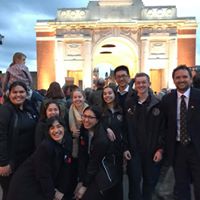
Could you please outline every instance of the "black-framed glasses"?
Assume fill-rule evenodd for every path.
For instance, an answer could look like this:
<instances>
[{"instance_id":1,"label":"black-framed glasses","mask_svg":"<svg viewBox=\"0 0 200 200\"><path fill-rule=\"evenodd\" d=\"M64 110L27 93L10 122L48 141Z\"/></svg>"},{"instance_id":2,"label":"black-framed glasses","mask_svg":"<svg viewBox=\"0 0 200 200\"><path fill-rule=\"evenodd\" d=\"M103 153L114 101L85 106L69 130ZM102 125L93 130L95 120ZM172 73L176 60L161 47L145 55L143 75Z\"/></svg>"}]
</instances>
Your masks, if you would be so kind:
<instances>
[{"instance_id":1,"label":"black-framed glasses","mask_svg":"<svg viewBox=\"0 0 200 200\"><path fill-rule=\"evenodd\" d=\"M120 75L118 75L117 74L116 79L120 80L118 79L124 79L128 77L128 75L124 74Z\"/></svg>"},{"instance_id":2,"label":"black-framed glasses","mask_svg":"<svg viewBox=\"0 0 200 200\"><path fill-rule=\"evenodd\" d=\"M82 119L85 120L83 119L93 120L91 119L96 119L96 117L94 116L86 115L82 115Z\"/></svg>"}]
</instances>

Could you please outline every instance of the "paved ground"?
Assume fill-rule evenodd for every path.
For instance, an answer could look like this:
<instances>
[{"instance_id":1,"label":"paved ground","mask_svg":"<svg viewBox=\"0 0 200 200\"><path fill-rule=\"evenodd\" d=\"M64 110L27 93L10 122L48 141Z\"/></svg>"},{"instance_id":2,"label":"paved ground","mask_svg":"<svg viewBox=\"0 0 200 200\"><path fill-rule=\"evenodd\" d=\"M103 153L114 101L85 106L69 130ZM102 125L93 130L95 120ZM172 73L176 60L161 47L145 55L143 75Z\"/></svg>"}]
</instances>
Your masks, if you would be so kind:
<instances>
[{"instance_id":1,"label":"paved ground","mask_svg":"<svg viewBox=\"0 0 200 200\"><path fill-rule=\"evenodd\" d=\"M173 190L173 185L174 181L173 178L173 174L171 170L165 175L164 179L160 180L160 186L159 183L156 189L158 195L157 196L152 199L154 200L174 200L174 199L171 195L171 194ZM128 183L127 176L124 176L124 200L128 200L128 195L127 197L128 192L127 187L128 189ZM2 200L2 191L0 186L0 200ZM191 199L194 200L194 197Z\"/></svg>"}]
</instances>

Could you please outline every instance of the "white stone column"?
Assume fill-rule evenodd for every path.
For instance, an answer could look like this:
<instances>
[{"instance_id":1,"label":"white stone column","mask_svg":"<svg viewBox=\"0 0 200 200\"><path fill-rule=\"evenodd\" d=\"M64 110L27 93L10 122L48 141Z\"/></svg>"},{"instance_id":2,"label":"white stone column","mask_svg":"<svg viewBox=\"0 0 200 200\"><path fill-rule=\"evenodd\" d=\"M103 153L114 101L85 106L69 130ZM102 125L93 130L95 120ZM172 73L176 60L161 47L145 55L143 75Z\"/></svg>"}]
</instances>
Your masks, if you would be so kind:
<instances>
[{"instance_id":1,"label":"white stone column","mask_svg":"<svg viewBox=\"0 0 200 200\"><path fill-rule=\"evenodd\" d=\"M55 61L56 65L55 74L56 72L55 76L56 80L54 81L57 81L61 86L62 87L64 85L65 81L66 71L64 65L64 47L65 49L64 42L59 40L56 42Z\"/></svg>"},{"instance_id":2,"label":"white stone column","mask_svg":"<svg viewBox=\"0 0 200 200\"><path fill-rule=\"evenodd\" d=\"M171 38L169 41L169 59L168 70L166 70L167 72L166 76L167 74L168 86L170 88L175 88L175 86L173 82L172 75L173 69L177 67L177 38Z\"/></svg>"},{"instance_id":3,"label":"white stone column","mask_svg":"<svg viewBox=\"0 0 200 200\"><path fill-rule=\"evenodd\" d=\"M140 57L141 61L140 64L141 62L140 68L140 72L144 72L148 74L149 74L149 66L148 62L149 52L149 40L146 38L142 38L141 47L141 53Z\"/></svg>"},{"instance_id":4,"label":"white stone column","mask_svg":"<svg viewBox=\"0 0 200 200\"><path fill-rule=\"evenodd\" d=\"M91 39L89 38L87 38L84 43L84 57L83 74L83 89L85 89L87 87L91 87L92 85L92 48Z\"/></svg>"}]
</instances>

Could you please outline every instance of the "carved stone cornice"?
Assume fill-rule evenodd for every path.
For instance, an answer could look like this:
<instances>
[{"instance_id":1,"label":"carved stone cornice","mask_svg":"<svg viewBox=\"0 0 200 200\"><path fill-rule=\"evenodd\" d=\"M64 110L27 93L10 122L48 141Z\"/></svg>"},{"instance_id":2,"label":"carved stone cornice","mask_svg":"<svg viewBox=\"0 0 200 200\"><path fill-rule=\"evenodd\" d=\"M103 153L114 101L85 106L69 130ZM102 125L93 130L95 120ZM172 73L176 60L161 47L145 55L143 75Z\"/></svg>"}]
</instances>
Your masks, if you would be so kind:
<instances>
[{"instance_id":1,"label":"carved stone cornice","mask_svg":"<svg viewBox=\"0 0 200 200\"><path fill-rule=\"evenodd\" d=\"M112 28L102 29L97 29L93 31L92 38L93 43L97 43L102 39L110 36L111 37L125 37L133 40L137 40L138 35L138 31L140 30L133 28L126 28L118 27L120 28L114 27L110 27Z\"/></svg>"},{"instance_id":2,"label":"carved stone cornice","mask_svg":"<svg viewBox=\"0 0 200 200\"><path fill-rule=\"evenodd\" d=\"M72 21L85 20L87 18L88 10L86 9L58 9L57 14L57 20L60 21Z\"/></svg>"},{"instance_id":3,"label":"carved stone cornice","mask_svg":"<svg viewBox=\"0 0 200 200\"><path fill-rule=\"evenodd\" d=\"M173 35L177 34L177 29L174 27L163 27L159 26L161 27L155 26L151 26L153 27L146 28L142 28L141 31L141 36L149 36L151 34L162 34L162 35L164 34Z\"/></svg>"},{"instance_id":4,"label":"carved stone cornice","mask_svg":"<svg viewBox=\"0 0 200 200\"><path fill-rule=\"evenodd\" d=\"M141 13L142 15L142 19L151 19L149 20L154 19L173 19L177 18L177 10L175 6L158 6L156 7L145 7L143 8Z\"/></svg>"},{"instance_id":5,"label":"carved stone cornice","mask_svg":"<svg viewBox=\"0 0 200 200\"><path fill-rule=\"evenodd\" d=\"M85 29L73 28L69 27L65 29L57 29L56 32L57 37L65 38L69 38L69 40L72 36L72 38L77 37L81 38L80 37L86 38L84 37L91 37L92 32L91 29Z\"/></svg>"}]
</instances>

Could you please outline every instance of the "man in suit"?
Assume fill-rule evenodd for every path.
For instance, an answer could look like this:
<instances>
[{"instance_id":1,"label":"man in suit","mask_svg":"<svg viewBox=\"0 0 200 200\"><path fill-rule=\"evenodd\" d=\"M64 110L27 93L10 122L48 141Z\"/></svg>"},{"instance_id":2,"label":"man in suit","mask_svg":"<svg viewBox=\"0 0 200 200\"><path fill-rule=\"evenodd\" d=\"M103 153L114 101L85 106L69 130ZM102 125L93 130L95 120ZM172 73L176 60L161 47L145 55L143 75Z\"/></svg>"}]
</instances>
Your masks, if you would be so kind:
<instances>
[{"instance_id":1,"label":"man in suit","mask_svg":"<svg viewBox=\"0 0 200 200\"><path fill-rule=\"evenodd\" d=\"M191 200L191 195L190 184L193 183L195 198L195 200L200 200L200 134L199 130L200 126L200 90L191 87L192 85L192 75L190 69L185 65L180 65L173 70L172 77L177 90L170 91L172 92L163 97L162 102L162 106L166 121L166 151L169 161L172 165L174 170L175 176L175 189L178 200Z\"/></svg>"}]
</instances>

